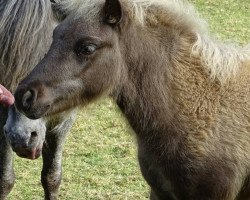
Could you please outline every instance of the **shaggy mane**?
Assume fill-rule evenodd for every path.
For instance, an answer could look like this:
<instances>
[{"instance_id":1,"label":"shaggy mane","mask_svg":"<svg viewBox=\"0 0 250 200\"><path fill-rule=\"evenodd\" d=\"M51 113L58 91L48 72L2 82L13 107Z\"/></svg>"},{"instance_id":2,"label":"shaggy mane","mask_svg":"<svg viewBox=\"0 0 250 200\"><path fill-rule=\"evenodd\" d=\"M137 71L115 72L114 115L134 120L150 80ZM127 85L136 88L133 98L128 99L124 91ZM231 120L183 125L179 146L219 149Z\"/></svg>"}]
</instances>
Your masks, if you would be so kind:
<instances>
[{"instance_id":1,"label":"shaggy mane","mask_svg":"<svg viewBox=\"0 0 250 200\"><path fill-rule=\"evenodd\" d=\"M217 79L221 82L224 82L236 74L243 62L250 59L250 48L242 48L227 44L221 43L209 38L208 35L207 24L205 20L201 18L192 5L184 0L120 0L124 8L128 13L132 21L140 26L147 26L146 20L154 21L160 24L157 20L161 20L166 23L170 21L172 26L180 28L184 31L186 27L196 35L197 41L193 45L192 51L190 53L200 57L204 66L210 74L211 79ZM73 13L74 17L80 17L84 12L84 16L95 16L99 14L105 0L84 0L84 4L82 0L65 0L61 2L61 8L71 13Z\"/></svg>"},{"instance_id":2,"label":"shaggy mane","mask_svg":"<svg viewBox=\"0 0 250 200\"><path fill-rule=\"evenodd\" d=\"M0 83L12 91L14 91L19 81L28 74L37 63L44 55L44 50L48 45L50 43L47 37L46 33L55 26L51 24L52 18L51 5L49 1L45 0L0 0ZM40 48L40 52L36 50Z\"/></svg>"}]
</instances>

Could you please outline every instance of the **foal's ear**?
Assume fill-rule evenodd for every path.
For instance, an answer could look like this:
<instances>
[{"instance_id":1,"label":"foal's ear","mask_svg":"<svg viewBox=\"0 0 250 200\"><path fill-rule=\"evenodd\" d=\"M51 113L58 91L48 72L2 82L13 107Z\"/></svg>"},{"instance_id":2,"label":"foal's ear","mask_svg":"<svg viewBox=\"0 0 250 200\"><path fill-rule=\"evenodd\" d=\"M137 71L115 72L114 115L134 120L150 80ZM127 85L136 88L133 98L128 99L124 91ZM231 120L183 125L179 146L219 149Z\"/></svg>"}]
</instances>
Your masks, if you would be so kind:
<instances>
[{"instance_id":1,"label":"foal's ear","mask_svg":"<svg viewBox=\"0 0 250 200\"><path fill-rule=\"evenodd\" d=\"M68 15L64 12L66 11L61 10L60 5L58 4L60 4L59 0L50 0L52 8L53 13L56 19L60 22L64 20L67 16Z\"/></svg>"},{"instance_id":2,"label":"foal's ear","mask_svg":"<svg viewBox=\"0 0 250 200\"><path fill-rule=\"evenodd\" d=\"M106 0L104 8L104 22L114 26L115 25L116 25L121 21L122 17L122 8L119 0Z\"/></svg>"}]
</instances>

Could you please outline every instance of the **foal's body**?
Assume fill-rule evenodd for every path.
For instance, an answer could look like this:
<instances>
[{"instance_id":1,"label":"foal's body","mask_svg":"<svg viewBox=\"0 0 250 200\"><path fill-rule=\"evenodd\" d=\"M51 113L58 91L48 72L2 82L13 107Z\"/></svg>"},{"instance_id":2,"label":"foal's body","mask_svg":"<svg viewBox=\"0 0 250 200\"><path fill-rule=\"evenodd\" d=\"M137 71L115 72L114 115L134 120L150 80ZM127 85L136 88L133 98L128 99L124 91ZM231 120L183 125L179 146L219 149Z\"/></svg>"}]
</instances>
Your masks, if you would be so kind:
<instances>
[{"instance_id":1,"label":"foal's body","mask_svg":"<svg viewBox=\"0 0 250 200\"><path fill-rule=\"evenodd\" d=\"M236 199L236 196L246 194L246 199L250 199L250 157L249 153L250 147L249 127L250 97L250 79L249 66L242 69L242 73L238 76L230 83L222 86L218 83L209 81L206 75L200 66L196 65L194 69L179 65L179 67L173 69L173 74L160 82L161 86L168 85L165 91L166 97L160 100L156 97L162 97L161 91L154 87L153 80L140 80L142 84L148 86L141 88L137 83L133 84L137 87L135 90L137 95L131 97L133 91L127 87L128 83L124 84L124 92L120 93L117 102L135 131L137 135L140 166L143 174L148 183L152 186L152 196L154 192L159 199L203 200L208 199L215 200L219 199L230 200ZM159 104L159 101L169 102L167 105ZM154 69L154 65L152 65L151 76ZM166 84L169 80L173 84Z\"/></svg>"},{"instance_id":2,"label":"foal's body","mask_svg":"<svg viewBox=\"0 0 250 200\"><path fill-rule=\"evenodd\" d=\"M14 106L9 109L0 105L0 200L6 199L14 184L15 180L12 159L14 150L19 156L33 159L38 158L42 152L43 158L43 165L41 179L44 190L46 199L56 199L61 179L61 168L62 150L65 138L75 118L75 112L71 111L46 119L31 120L16 110ZM9 90L14 91L19 81L33 69L34 65L38 63L47 51L51 43L53 30L57 24L57 20L53 17L50 0L0 0L0 83L5 85Z\"/></svg>"},{"instance_id":3,"label":"foal's body","mask_svg":"<svg viewBox=\"0 0 250 200\"><path fill-rule=\"evenodd\" d=\"M152 199L211 200L226 200L243 199L250 199L250 68L250 63L247 59L242 65L235 77L223 83L211 79L204 68L201 58L195 56L191 56L188 50L192 48L195 43L185 44L181 40L192 41L188 38L179 38L170 40L177 46L169 50L169 43L163 46L157 43L150 47L142 43L139 49L147 49L147 52L132 52L131 55L141 54L137 56L144 61L137 60L139 70L130 70L127 75L128 79L123 82L118 93L117 103L137 135L139 158L142 174L152 188ZM172 54L155 54L152 58L148 55L154 52L160 52L162 48L168 49ZM159 40L168 41L165 35L160 35ZM146 33L142 33L137 38L143 38ZM158 197L153 199L154 193ZM130 41L132 45L136 41Z\"/></svg>"},{"instance_id":4,"label":"foal's body","mask_svg":"<svg viewBox=\"0 0 250 200\"><path fill-rule=\"evenodd\" d=\"M59 112L80 104L84 105L101 96L108 93L114 98L137 135L139 158L142 173L151 188L151 200L243 200L250 199L250 60L249 50L239 49L221 44L207 38L202 22L189 5L185 6L182 1L132 0L119 0L93 1L85 1L86 5L82 5L78 0L69 3L65 3L65 8L74 11L55 31L52 45L49 52L21 84L16 93L17 101L17 107L25 112L27 116L34 118ZM62 92L62 84L65 91L72 91L69 97ZM33 100L28 103L24 97L28 95ZM49 94L53 92L58 94L53 99ZM52 78L47 75L53 72L57 76ZM47 94L39 92L43 87Z\"/></svg>"}]
</instances>

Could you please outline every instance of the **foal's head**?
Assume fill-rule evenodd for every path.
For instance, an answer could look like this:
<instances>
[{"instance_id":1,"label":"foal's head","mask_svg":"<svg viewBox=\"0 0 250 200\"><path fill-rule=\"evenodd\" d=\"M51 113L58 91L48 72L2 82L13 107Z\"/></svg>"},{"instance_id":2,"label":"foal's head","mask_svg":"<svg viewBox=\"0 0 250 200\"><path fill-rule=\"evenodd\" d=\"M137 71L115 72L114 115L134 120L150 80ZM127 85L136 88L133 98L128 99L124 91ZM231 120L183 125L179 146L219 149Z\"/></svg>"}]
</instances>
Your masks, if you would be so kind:
<instances>
[{"instance_id":1,"label":"foal's head","mask_svg":"<svg viewBox=\"0 0 250 200\"><path fill-rule=\"evenodd\" d=\"M75 106L79 104L83 104L92 100L105 93L109 93L118 82L122 69L123 64L120 51L119 40L120 24L123 19L123 14L121 5L118 0L108 0L105 2L100 1L92 5L90 1L85 1L90 4L85 9L75 11L80 13L78 18L75 13L68 16L54 31L53 42L48 53L44 58L35 68L27 78L21 82L15 94L17 108L25 113L29 117L35 119L45 115L57 113Z\"/></svg>"},{"instance_id":2,"label":"foal's head","mask_svg":"<svg viewBox=\"0 0 250 200\"><path fill-rule=\"evenodd\" d=\"M24 112L27 116L34 119L46 115L54 114L71 108L81 104L83 105L106 93L118 94L117 89L122 88L126 84L134 90L135 85L147 87L141 79L146 77L149 79L156 79L164 74L166 70L166 63L170 60L167 56L176 54L172 51L178 48L179 39L180 35L184 35L193 39L192 29L199 29L199 22L195 25L195 15L190 15L192 12L192 6L187 12L180 1L158 0L87 0L83 2L79 0L71 0L69 1L64 1L63 7L68 15L65 20L55 29L53 41L52 45L48 53L45 57L35 68L32 72L20 85L15 95L17 108ZM152 80L151 82L158 82L158 80Z\"/></svg>"}]
</instances>

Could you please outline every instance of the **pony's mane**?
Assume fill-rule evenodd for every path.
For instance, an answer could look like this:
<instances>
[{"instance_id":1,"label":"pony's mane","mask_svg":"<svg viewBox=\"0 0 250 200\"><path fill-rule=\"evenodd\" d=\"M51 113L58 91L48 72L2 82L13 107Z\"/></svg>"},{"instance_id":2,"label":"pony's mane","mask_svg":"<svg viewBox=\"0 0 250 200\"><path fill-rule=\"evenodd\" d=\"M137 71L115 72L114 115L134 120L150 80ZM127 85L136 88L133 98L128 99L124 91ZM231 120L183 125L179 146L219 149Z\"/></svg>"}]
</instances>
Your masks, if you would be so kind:
<instances>
[{"instance_id":1,"label":"pony's mane","mask_svg":"<svg viewBox=\"0 0 250 200\"><path fill-rule=\"evenodd\" d=\"M231 78L235 76L242 65L246 61L250 61L250 45L243 48L238 47L231 44L225 44L211 39L205 35L197 34L197 42L193 45L192 54L200 56L201 60L208 71L212 80L216 79L223 83L224 83Z\"/></svg>"},{"instance_id":2,"label":"pony's mane","mask_svg":"<svg viewBox=\"0 0 250 200\"><path fill-rule=\"evenodd\" d=\"M212 79L216 78L220 81L223 82L235 75L244 61L250 59L250 48L243 49L235 46L221 43L209 38L206 21L202 18L199 15L191 4L184 0L120 0L126 11L133 22L143 26L147 26L147 21L162 24L171 22L171 25L178 29L182 27L182 31L187 29L196 35L197 40L194 44L190 54L194 54L200 56L201 60L206 68L209 72ZM99 14L105 0L84 0L84 4L82 0L62 0L62 9L66 10L70 13L73 13L74 17L79 17L83 14L86 16L95 16Z\"/></svg>"},{"instance_id":3,"label":"pony's mane","mask_svg":"<svg viewBox=\"0 0 250 200\"><path fill-rule=\"evenodd\" d=\"M48 0L0 0L0 83L4 85L13 92L19 81L26 76L44 55L51 41L50 37L47 33L51 34L54 27L54 22L52 26L52 15L50 1Z\"/></svg>"}]
</instances>

